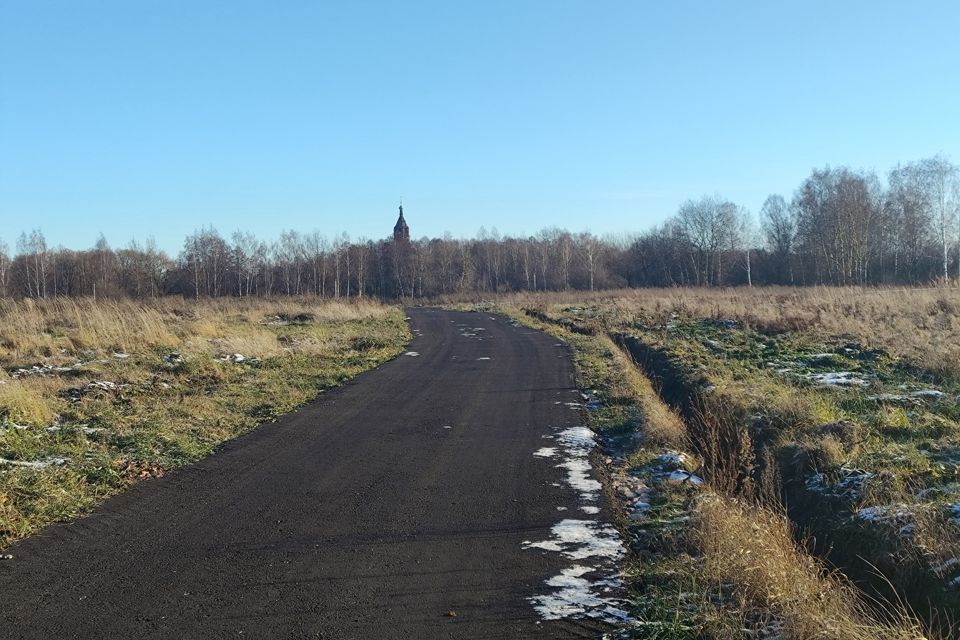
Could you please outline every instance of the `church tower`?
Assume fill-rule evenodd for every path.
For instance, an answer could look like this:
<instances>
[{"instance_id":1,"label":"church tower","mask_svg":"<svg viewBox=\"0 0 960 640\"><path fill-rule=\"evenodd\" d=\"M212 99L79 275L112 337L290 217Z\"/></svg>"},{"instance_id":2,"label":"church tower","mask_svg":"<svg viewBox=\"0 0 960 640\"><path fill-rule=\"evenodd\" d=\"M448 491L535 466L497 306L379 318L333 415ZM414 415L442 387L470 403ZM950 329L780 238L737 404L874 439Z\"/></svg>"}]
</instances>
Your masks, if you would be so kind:
<instances>
[{"instance_id":1,"label":"church tower","mask_svg":"<svg viewBox=\"0 0 960 640\"><path fill-rule=\"evenodd\" d=\"M409 228L404 218L402 203L399 208L399 217L393 231L393 237L395 242L409 242Z\"/></svg>"}]
</instances>

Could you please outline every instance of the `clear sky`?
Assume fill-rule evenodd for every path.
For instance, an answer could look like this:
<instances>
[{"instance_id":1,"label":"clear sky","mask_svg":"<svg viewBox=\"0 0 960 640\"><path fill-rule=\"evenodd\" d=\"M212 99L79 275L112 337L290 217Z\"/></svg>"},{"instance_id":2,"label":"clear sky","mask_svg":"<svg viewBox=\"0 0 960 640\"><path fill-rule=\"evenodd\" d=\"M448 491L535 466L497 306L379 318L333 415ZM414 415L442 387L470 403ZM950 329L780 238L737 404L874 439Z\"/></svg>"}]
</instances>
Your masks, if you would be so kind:
<instances>
[{"instance_id":1,"label":"clear sky","mask_svg":"<svg viewBox=\"0 0 960 640\"><path fill-rule=\"evenodd\" d=\"M153 235L162 247L175 253L187 232L211 224L227 235L240 228L269 239L288 228L379 239L391 231L401 195L413 235L473 236L482 224L506 234L529 234L551 225L600 233L641 231L667 218L687 198L719 193L756 212L771 191L789 196L813 167L845 164L884 173L894 164L942 153L960 162L960 4L954 1L640 2L445 0L430 2L180 0L0 0L0 235L12 248L19 232L40 226L51 245L88 248L102 231L114 247Z\"/></svg>"}]
</instances>

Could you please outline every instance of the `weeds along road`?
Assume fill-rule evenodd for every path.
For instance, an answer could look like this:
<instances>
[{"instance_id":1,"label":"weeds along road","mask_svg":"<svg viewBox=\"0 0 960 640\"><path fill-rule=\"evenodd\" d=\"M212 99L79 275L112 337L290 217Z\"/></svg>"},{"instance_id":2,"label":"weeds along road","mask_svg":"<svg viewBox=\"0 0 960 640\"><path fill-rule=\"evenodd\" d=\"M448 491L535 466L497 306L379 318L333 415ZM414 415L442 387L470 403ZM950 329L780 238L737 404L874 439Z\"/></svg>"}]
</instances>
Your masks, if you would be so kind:
<instances>
[{"instance_id":1,"label":"weeds along road","mask_svg":"<svg viewBox=\"0 0 960 640\"><path fill-rule=\"evenodd\" d=\"M14 559L0 560L0 637L11 638L549 638L596 637L606 627L595 618L619 616L615 563L622 551L615 530L603 523L605 512L587 455L582 409L566 404L578 401L569 350L549 336L488 315L423 309L410 312L415 336L408 353L325 394L312 404L227 444L214 456L161 478L140 483L74 524L53 526L7 549Z\"/></svg>"}]
</instances>

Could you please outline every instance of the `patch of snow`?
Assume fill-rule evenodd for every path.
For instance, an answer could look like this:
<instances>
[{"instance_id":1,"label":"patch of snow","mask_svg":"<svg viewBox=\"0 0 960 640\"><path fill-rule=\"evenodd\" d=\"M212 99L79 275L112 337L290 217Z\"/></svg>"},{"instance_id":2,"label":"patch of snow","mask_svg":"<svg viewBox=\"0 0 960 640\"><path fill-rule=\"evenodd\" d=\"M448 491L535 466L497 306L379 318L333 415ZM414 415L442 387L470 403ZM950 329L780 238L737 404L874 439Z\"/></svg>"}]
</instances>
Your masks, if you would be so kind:
<instances>
[{"instance_id":1,"label":"patch of snow","mask_svg":"<svg viewBox=\"0 0 960 640\"><path fill-rule=\"evenodd\" d=\"M911 393L911 397L922 398L926 398L939 399L947 395L943 392L935 389L925 389L921 390L918 390Z\"/></svg>"},{"instance_id":2,"label":"patch of snow","mask_svg":"<svg viewBox=\"0 0 960 640\"><path fill-rule=\"evenodd\" d=\"M40 460L33 461L13 460L2 458L0 458L0 465L16 466L36 469L40 469L55 466L61 466L67 463L67 459L60 457L51 456Z\"/></svg>"},{"instance_id":3,"label":"patch of snow","mask_svg":"<svg viewBox=\"0 0 960 640\"><path fill-rule=\"evenodd\" d=\"M843 476L831 484L823 473L815 473L806 480L805 485L808 490L825 495L836 497L856 498L860 496L865 483L874 477L873 473L841 466L839 471Z\"/></svg>"},{"instance_id":4,"label":"patch of snow","mask_svg":"<svg viewBox=\"0 0 960 640\"><path fill-rule=\"evenodd\" d=\"M557 453L557 448L553 447L542 447L532 454L536 457L540 457L545 458L554 457Z\"/></svg>"},{"instance_id":5,"label":"patch of snow","mask_svg":"<svg viewBox=\"0 0 960 640\"><path fill-rule=\"evenodd\" d=\"M581 509L584 513L591 515L599 514L600 509L596 506L586 505L588 506L582 506Z\"/></svg>"},{"instance_id":6,"label":"patch of snow","mask_svg":"<svg viewBox=\"0 0 960 640\"><path fill-rule=\"evenodd\" d=\"M569 509L565 506L557 506L556 509L558 511L565 511Z\"/></svg>"},{"instance_id":7,"label":"patch of snow","mask_svg":"<svg viewBox=\"0 0 960 640\"><path fill-rule=\"evenodd\" d=\"M115 352L114 354L113 352L113 357L117 359L127 359L131 357L129 353L119 352Z\"/></svg>"},{"instance_id":8,"label":"patch of snow","mask_svg":"<svg viewBox=\"0 0 960 640\"><path fill-rule=\"evenodd\" d=\"M85 390L93 390L116 391L121 388L119 384L109 381L92 381L86 385Z\"/></svg>"},{"instance_id":9,"label":"patch of snow","mask_svg":"<svg viewBox=\"0 0 960 640\"><path fill-rule=\"evenodd\" d=\"M909 398L904 395L895 394L891 393L882 393L879 394L868 396L868 399L881 402L905 402Z\"/></svg>"},{"instance_id":10,"label":"patch of snow","mask_svg":"<svg viewBox=\"0 0 960 640\"><path fill-rule=\"evenodd\" d=\"M585 456L582 458L571 458L556 466L567 470L567 483L577 491L582 499L589 502L596 501L601 487L601 483L590 477L591 465Z\"/></svg>"},{"instance_id":11,"label":"patch of snow","mask_svg":"<svg viewBox=\"0 0 960 640\"><path fill-rule=\"evenodd\" d=\"M596 444L595 435L589 428L582 426L566 428L557 435L557 439L567 457L558 467L567 470L567 483L579 493L581 499L587 502L596 502L601 486L600 482L590 477L592 467L588 458L590 452Z\"/></svg>"},{"instance_id":12,"label":"patch of snow","mask_svg":"<svg viewBox=\"0 0 960 640\"><path fill-rule=\"evenodd\" d=\"M418 352L413 351L409 351L404 354L404 355L412 357L416 357L420 355Z\"/></svg>"},{"instance_id":13,"label":"patch of snow","mask_svg":"<svg viewBox=\"0 0 960 640\"><path fill-rule=\"evenodd\" d=\"M856 512L855 517L864 521L878 524L882 523L897 527L897 534L901 537L911 537L914 533L915 527L911 520L912 516L909 505L901 504L893 504L867 507L860 509Z\"/></svg>"},{"instance_id":14,"label":"patch of snow","mask_svg":"<svg viewBox=\"0 0 960 640\"><path fill-rule=\"evenodd\" d=\"M616 529L610 525L588 520L565 519L553 526L551 530L552 536L549 540L536 542L524 541L523 548L534 548L559 552L566 556L575 560L581 560L592 557L618 559L624 555L625 551Z\"/></svg>"},{"instance_id":15,"label":"patch of snow","mask_svg":"<svg viewBox=\"0 0 960 640\"><path fill-rule=\"evenodd\" d=\"M450 425L445 425L444 424L443 429L452 429L452 426Z\"/></svg>"},{"instance_id":16,"label":"patch of snow","mask_svg":"<svg viewBox=\"0 0 960 640\"><path fill-rule=\"evenodd\" d=\"M535 609L544 620L557 620L565 618L578 618L587 617L611 623L623 622L629 619L628 613L622 607L622 600L604 595L613 590L622 588L622 582L616 578L604 578L594 581L587 580L584 576L593 572L594 568L575 565L562 571L559 575L552 577L546 581L546 585L556 590L551 593L529 598Z\"/></svg>"},{"instance_id":17,"label":"patch of snow","mask_svg":"<svg viewBox=\"0 0 960 640\"><path fill-rule=\"evenodd\" d=\"M31 376L44 376L62 374L68 373L76 371L83 364L79 362L75 365L70 367L56 366L43 366L35 365L28 369L24 368L20 368L13 371L9 374L13 378L17 378Z\"/></svg>"},{"instance_id":18,"label":"patch of snow","mask_svg":"<svg viewBox=\"0 0 960 640\"><path fill-rule=\"evenodd\" d=\"M870 383L864 376L850 371L841 371L839 372L813 373L807 374L803 377L808 380L822 386L835 387L867 387Z\"/></svg>"},{"instance_id":19,"label":"patch of snow","mask_svg":"<svg viewBox=\"0 0 960 640\"><path fill-rule=\"evenodd\" d=\"M664 479L671 482L690 483L698 486L704 483L703 479L696 475L691 473L678 471L673 471L663 476Z\"/></svg>"},{"instance_id":20,"label":"patch of snow","mask_svg":"<svg viewBox=\"0 0 960 640\"><path fill-rule=\"evenodd\" d=\"M675 451L667 451L667 452L660 454L657 459L661 466L666 469L676 469L683 468L689 458L684 453Z\"/></svg>"},{"instance_id":21,"label":"patch of snow","mask_svg":"<svg viewBox=\"0 0 960 640\"><path fill-rule=\"evenodd\" d=\"M479 361L487 361L492 359L489 357L480 357L476 359Z\"/></svg>"},{"instance_id":22,"label":"patch of snow","mask_svg":"<svg viewBox=\"0 0 960 640\"><path fill-rule=\"evenodd\" d=\"M565 429L559 433L558 439L561 444L573 450L578 453L588 453L596 444L595 435L592 430L584 426L578 426Z\"/></svg>"}]
</instances>

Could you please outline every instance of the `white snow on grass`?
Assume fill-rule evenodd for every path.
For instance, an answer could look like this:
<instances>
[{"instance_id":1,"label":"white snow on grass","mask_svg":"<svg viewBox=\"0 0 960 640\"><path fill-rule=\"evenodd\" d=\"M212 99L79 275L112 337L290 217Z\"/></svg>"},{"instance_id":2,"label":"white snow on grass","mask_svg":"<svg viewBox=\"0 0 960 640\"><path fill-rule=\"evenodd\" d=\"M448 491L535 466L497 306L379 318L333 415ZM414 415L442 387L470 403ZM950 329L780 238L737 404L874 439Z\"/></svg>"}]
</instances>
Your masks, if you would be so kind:
<instances>
[{"instance_id":1,"label":"white snow on grass","mask_svg":"<svg viewBox=\"0 0 960 640\"><path fill-rule=\"evenodd\" d=\"M909 508L903 504L894 504L865 507L860 509L856 512L856 516L863 521L875 522L894 519L907 519L910 515Z\"/></svg>"},{"instance_id":2,"label":"white snow on grass","mask_svg":"<svg viewBox=\"0 0 960 640\"><path fill-rule=\"evenodd\" d=\"M908 396L890 393L882 393L879 394L868 396L869 401L870 400L881 402L904 402L908 400Z\"/></svg>"},{"instance_id":3,"label":"white snow on grass","mask_svg":"<svg viewBox=\"0 0 960 640\"><path fill-rule=\"evenodd\" d=\"M68 461L64 458L51 456L40 460L33 461L13 460L0 458L0 465L5 465L37 469L47 468L53 466L62 466Z\"/></svg>"},{"instance_id":4,"label":"white snow on grass","mask_svg":"<svg viewBox=\"0 0 960 640\"><path fill-rule=\"evenodd\" d=\"M908 395L904 394L884 393L868 396L868 399L883 402L905 402L911 399L917 399L939 400L947 396L944 392L931 388L911 391Z\"/></svg>"},{"instance_id":5,"label":"white snow on grass","mask_svg":"<svg viewBox=\"0 0 960 640\"><path fill-rule=\"evenodd\" d=\"M806 490L834 497L841 497L856 498L862 495L865 484L876 476L873 473L842 466L839 470L840 477L832 482L824 473L816 473L807 478L805 482Z\"/></svg>"},{"instance_id":6,"label":"white snow on grass","mask_svg":"<svg viewBox=\"0 0 960 640\"><path fill-rule=\"evenodd\" d=\"M532 454L536 457L540 457L547 458L554 457L557 453L557 447L542 447Z\"/></svg>"},{"instance_id":7,"label":"white snow on grass","mask_svg":"<svg viewBox=\"0 0 960 640\"><path fill-rule=\"evenodd\" d=\"M939 399L944 397L945 393L941 391L934 389L921 389L923 390L918 390L911 393L911 397L920 398L924 398Z\"/></svg>"},{"instance_id":8,"label":"white snow on grass","mask_svg":"<svg viewBox=\"0 0 960 640\"><path fill-rule=\"evenodd\" d=\"M840 371L838 372L813 373L803 376L807 379L819 385L833 387L867 387L870 383L866 378L859 374L849 371Z\"/></svg>"},{"instance_id":9,"label":"white snow on grass","mask_svg":"<svg viewBox=\"0 0 960 640\"><path fill-rule=\"evenodd\" d=\"M684 453L670 450L659 455L657 459L660 465L665 468L676 469L683 468L688 460L688 457Z\"/></svg>"},{"instance_id":10,"label":"white snow on grass","mask_svg":"<svg viewBox=\"0 0 960 640\"><path fill-rule=\"evenodd\" d=\"M678 483L688 482L694 485L702 485L704 482L702 478L694 474L683 471L672 471L663 476L664 479L671 482L680 482Z\"/></svg>"}]
</instances>

